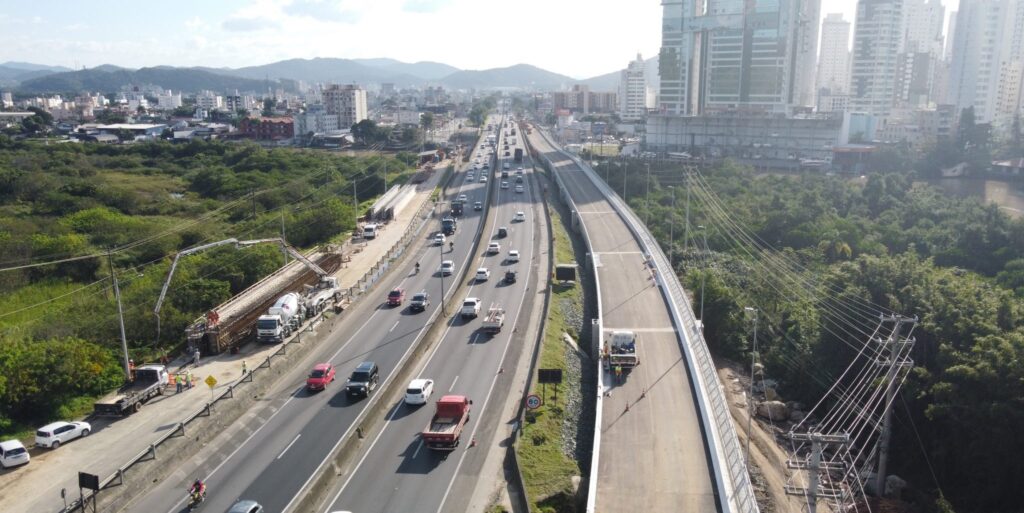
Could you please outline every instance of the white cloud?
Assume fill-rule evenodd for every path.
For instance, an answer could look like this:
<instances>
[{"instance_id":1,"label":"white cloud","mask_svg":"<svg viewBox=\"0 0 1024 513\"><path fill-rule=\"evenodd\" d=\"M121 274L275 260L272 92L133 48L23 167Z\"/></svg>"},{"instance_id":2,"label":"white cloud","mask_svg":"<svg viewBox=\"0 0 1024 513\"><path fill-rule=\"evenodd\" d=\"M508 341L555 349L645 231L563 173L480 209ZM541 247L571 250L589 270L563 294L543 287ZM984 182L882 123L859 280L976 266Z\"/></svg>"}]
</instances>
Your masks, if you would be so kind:
<instances>
[{"instance_id":1,"label":"white cloud","mask_svg":"<svg viewBox=\"0 0 1024 513\"><path fill-rule=\"evenodd\" d=\"M209 29L209 24L204 20L198 16L195 16L185 21L184 25L187 30L193 32L204 31Z\"/></svg>"},{"instance_id":2,"label":"white cloud","mask_svg":"<svg viewBox=\"0 0 1024 513\"><path fill-rule=\"evenodd\" d=\"M249 32L280 28L280 23L270 19L258 17L251 18L233 17L222 22L221 27L225 30L239 32Z\"/></svg>"}]
</instances>

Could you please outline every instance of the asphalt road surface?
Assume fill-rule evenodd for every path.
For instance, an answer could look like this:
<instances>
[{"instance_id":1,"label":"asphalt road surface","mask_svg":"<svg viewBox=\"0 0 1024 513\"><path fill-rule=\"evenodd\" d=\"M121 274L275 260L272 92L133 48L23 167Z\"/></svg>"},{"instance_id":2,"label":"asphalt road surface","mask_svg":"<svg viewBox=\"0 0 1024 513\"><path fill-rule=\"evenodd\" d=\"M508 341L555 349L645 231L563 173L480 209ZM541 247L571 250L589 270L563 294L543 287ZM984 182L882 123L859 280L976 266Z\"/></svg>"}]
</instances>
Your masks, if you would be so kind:
<instances>
[{"instance_id":1,"label":"asphalt road surface","mask_svg":"<svg viewBox=\"0 0 1024 513\"><path fill-rule=\"evenodd\" d=\"M613 330L630 330L636 333L640 364L619 383L607 372L604 377L607 395L603 405L596 510L607 513L644 511L709 512L717 510L714 485L693 390L684 357L676 338L666 303L651 279L640 247L623 221L597 188L575 163L558 153L535 132L530 138L531 144L551 160L566 186L590 235L599 275L603 329L607 338Z\"/></svg>"},{"instance_id":2,"label":"asphalt road surface","mask_svg":"<svg viewBox=\"0 0 1024 513\"><path fill-rule=\"evenodd\" d=\"M529 283L528 270L535 255L535 226L544 220L536 184L526 163L524 192L515 191L515 171L519 164L512 162L515 146L510 144L510 156L505 159L503 144L508 126L502 128L498 162L510 161L509 189L495 188L493 207L494 221L489 240L500 242L501 248L499 255L476 255L473 266L490 268L492 274L488 281L475 282L466 296L482 298L481 318L454 321L424 365L419 377L435 380L434 400L445 394L465 395L473 400L470 419L464 429L460 446L451 452L435 451L424 446L419 436L434 414L433 400L424 406L393 405L385 425L349 477L335 490L333 503L324 511L387 512L464 512L479 476L485 449L470 447L474 438L482 445L489 446L496 433L498 411L502 406L500 398L511 388L511 367L509 363L525 345L521 342L512 343L514 326L525 326L527 319L520 316ZM485 311L492 303L506 309L505 325L501 332L493 336L478 331ZM515 284L501 283L501 277L509 267L519 270L519 278ZM522 260L517 264L509 264L505 259L510 249L520 250ZM511 231L506 238L498 238L496 232L501 225ZM520 211L526 214L525 222L513 222L513 216ZM492 180L500 181L501 164L492 174ZM522 136L516 136L516 142L522 148ZM498 373L504 366L510 373Z\"/></svg>"},{"instance_id":3,"label":"asphalt road surface","mask_svg":"<svg viewBox=\"0 0 1024 513\"><path fill-rule=\"evenodd\" d=\"M442 259L456 261L456 277L466 265L477 262L476 255L468 255L483 214L470 206L476 201L487 202L487 182L467 181L463 170L455 179L459 193L466 194L469 206L459 221L457 233L447 240L455 242L454 250L429 242L440 225L426 231L423 242L409 247L414 254L405 263L404 268L394 270L375 290L376 297L364 297L348 313L348 318L308 357L265 396L266 407L243 416L226 433L209 433L209 442L202 456L185 462L171 477L156 485L130 505L126 510L140 513L185 512L186 488L197 477L204 477L208 486L208 496L201 511L223 512L238 500L256 500L269 512L283 512L301 492L369 401L365 399L349 399L344 390L345 380L356 365L365 360L375 361L380 369L380 389L387 385L396 365L428 328L427 321L440 305L442 280L437 270ZM433 298L429 309L421 313L411 313L406 302L400 307L388 307L385 303L387 292L396 287L404 288L408 297L424 289ZM337 380L320 393L310 393L304 389L305 377L314 363L331 362L337 367ZM451 294L453 277L443 279L446 294ZM415 272L415 262L421 262L421 271ZM475 155L483 153L478 147L473 149ZM443 316L436 322L447 322Z\"/></svg>"}]
</instances>

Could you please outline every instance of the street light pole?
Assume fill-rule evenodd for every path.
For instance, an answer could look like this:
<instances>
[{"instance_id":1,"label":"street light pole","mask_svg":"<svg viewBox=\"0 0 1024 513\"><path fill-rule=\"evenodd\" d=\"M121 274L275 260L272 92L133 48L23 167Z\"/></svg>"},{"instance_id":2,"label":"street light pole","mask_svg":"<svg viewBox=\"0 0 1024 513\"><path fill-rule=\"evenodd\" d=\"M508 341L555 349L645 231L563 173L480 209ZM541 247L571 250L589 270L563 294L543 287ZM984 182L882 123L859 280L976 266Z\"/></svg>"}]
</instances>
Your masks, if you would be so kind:
<instances>
[{"instance_id":1,"label":"street light pole","mask_svg":"<svg viewBox=\"0 0 1024 513\"><path fill-rule=\"evenodd\" d=\"M447 316L445 302L444 279L443 263L444 263L443 251L444 243L440 243L439 247L440 265L439 270L441 289L441 295L440 299L441 305L442 315ZM442 234L443 232L443 226L442 228Z\"/></svg>"},{"instance_id":2,"label":"street light pole","mask_svg":"<svg viewBox=\"0 0 1024 513\"><path fill-rule=\"evenodd\" d=\"M706 274L707 269L706 265L701 274L700 311L701 331L703 334L704 326L704 293ZM699 225L697 228L701 230L703 236L704 256L705 262L706 260L708 251L706 239L706 229L703 225Z\"/></svg>"},{"instance_id":3,"label":"street light pole","mask_svg":"<svg viewBox=\"0 0 1024 513\"><path fill-rule=\"evenodd\" d=\"M752 346L751 357L751 369L749 393L749 398L750 405L748 413L746 449L746 463L749 468L750 461L750 440L752 436L751 430L752 426L752 418L754 414L754 399L753 395L754 381L754 368L757 349L757 332L759 312L757 308L751 307L745 307L744 311L754 313L754 322Z\"/></svg>"},{"instance_id":4,"label":"street light pole","mask_svg":"<svg viewBox=\"0 0 1024 513\"><path fill-rule=\"evenodd\" d=\"M649 225L650 209L650 164L646 163L647 178L646 189L645 207L646 211L645 221L645 225Z\"/></svg>"},{"instance_id":5,"label":"street light pole","mask_svg":"<svg viewBox=\"0 0 1024 513\"><path fill-rule=\"evenodd\" d=\"M672 194L672 207L670 217L670 235L669 258L669 263L673 273L674 273L674 230L675 204L675 190L674 186L668 186Z\"/></svg>"}]
</instances>

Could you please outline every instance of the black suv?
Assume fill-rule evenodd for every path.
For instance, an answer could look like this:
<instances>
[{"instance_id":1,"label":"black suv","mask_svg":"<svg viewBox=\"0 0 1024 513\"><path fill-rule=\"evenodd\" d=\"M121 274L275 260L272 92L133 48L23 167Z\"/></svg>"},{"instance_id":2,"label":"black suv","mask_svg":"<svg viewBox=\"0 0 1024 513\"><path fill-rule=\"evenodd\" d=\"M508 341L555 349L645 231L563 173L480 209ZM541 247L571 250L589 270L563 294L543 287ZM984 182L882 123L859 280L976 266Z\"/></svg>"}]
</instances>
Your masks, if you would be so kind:
<instances>
[{"instance_id":1,"label":"black suv","mask_svg":"<svg viewBox=\"0 0 1024 513\"><path fill-rule=\"evenodd\" d=\"M348 381L346 387L347 394L350 396L359 396L368 397L377 387L379 379L379 367L373 362L366 361L359 364L353 372Z\"/></svg>"}]
</instances>

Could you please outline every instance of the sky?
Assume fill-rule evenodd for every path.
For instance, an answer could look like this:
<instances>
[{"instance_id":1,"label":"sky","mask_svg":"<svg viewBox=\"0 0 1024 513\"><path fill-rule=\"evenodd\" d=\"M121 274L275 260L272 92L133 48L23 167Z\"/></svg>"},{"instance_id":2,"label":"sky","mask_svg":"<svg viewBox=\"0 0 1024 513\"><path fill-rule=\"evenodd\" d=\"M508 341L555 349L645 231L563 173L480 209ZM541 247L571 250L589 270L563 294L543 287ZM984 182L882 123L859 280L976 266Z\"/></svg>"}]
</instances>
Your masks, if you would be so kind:
<instances>
[{"instance_id":1,"label":"sky","mask_svg":"<svg viewBox=\"0 0 1024 513\"><path fill-rule=\"evenodd\" d=\"M181 66L242 67L293 58L333 57L348 58L388 57L408 62L427 60L446 63L463 69L482 69L526 63L576 78L585 78L621 69L640 52L645 58L657 55L660 44L661 9L660 0L175 0L168 2L113 0L81 3L71 0L0 0L0 62L21 61L78 68L109 64L133 68L161 65ZM853 20L857 0L822 0L822 14L841 11L847 20ZM943 0L948 10L960 0Z\"/></svg>"}]
</instances>

